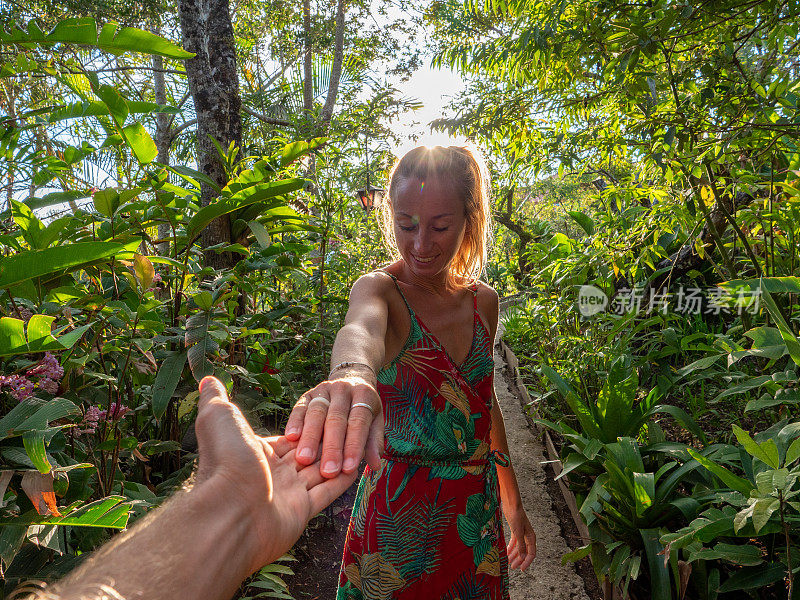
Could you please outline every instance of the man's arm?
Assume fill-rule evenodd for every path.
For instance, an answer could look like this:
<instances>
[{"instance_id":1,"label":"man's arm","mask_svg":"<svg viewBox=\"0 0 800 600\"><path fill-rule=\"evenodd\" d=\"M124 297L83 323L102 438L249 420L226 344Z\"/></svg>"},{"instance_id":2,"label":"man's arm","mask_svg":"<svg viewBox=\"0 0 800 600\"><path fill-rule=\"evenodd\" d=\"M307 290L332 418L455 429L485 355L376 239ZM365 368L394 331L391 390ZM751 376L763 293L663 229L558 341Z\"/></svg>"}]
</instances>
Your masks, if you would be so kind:
<instances>
[{"instance_id":1,"label":"man's arm","mask_svg":"<svg viewBox=\"0 0 800 600\"><path fill-rule=\"evenodd\" d=\"M199 449L199 465L196 484L189 490L180 492L133 527L99 550L83 565L47 591L64 599L87 599L105 597L104 586L127 600L157 598L196 600L228 600L248 575L282 555L298 538L309 520L342 493L355 479L355 474L323 479L317 464L298 469L294 454L296 444L283 437L263 438L255 435L239 409L229 402L224 386L216 379L207 376L201 383L196 427Z\"/></svg>"}]
</instances>

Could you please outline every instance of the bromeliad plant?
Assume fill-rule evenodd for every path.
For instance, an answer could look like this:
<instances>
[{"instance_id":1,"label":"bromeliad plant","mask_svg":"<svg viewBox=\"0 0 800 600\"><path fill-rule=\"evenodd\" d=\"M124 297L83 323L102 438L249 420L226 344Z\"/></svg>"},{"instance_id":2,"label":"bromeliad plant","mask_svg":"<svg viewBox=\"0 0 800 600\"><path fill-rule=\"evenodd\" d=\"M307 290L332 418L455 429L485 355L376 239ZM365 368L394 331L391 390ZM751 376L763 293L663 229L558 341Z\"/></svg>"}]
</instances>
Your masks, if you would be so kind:
<instances>
[{"instance_id":1,"label":"bromeliad plant","mask_svg":"<svg viewBox=\"0 0 800 600\"><path fill-rule=\"evenodd\" d=\"M758 597L766 597L770 589L780 596L786 583L789 598L796 597L795 579L800 551L796 532L800 519L800 503L796 500L800 491L800 422L787 423L783 421L753 436L736 425L732 428L739 445L720 444L708 447L702 451L689 450L690 454L713 478L712 505L684 528L661 537L671 561L678 553L697 573L695 584L704 599L713 600L721 593L744 590L758 593Z\"/></svg>"}]
</instances>

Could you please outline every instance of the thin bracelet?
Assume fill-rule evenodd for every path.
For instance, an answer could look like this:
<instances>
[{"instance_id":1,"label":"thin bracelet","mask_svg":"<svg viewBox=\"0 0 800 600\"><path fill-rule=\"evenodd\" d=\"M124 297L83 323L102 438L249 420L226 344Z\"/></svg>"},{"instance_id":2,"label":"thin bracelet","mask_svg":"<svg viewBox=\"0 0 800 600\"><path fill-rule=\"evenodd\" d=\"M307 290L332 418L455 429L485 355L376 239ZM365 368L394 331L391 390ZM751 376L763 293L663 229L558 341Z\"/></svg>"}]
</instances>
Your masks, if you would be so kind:
<instances>
[{"instance_id":1,"label":"thin bracelet","mask_svg":"<svg viewBox=\"0 0 800 600\"><path fill-rule=\"evenodd\" d=\"M328 380L336 371L343 369L355 366L363 367L369 370L377 380L377 375L374 370L371 366L365 363L359 362L352 362L346 361L338 364L332 368L328 376Z\"/></svg>"}]
</instances>

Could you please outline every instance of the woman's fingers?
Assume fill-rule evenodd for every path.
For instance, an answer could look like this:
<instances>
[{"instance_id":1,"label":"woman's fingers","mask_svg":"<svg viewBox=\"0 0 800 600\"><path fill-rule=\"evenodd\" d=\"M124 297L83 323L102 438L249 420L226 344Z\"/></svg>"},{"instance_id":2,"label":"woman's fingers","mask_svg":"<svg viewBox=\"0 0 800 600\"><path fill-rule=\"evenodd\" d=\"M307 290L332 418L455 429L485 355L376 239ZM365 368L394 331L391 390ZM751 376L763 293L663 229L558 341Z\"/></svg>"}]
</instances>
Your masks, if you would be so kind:
<instances>
[{"instance_id":1,"label":"woman's fingers","mask_svg":"<svg viewBox=\"0 0 800 600\"><path fill-rule=\"evenodd\" d=\"M284 431L287 438L294 441L299 440L302 433L306 412L306 407L310 396L307 397L308 393L306 393L299 398L297 403L293 407L289 417Z\"/></svg>"},{"instance_id":2,"label":"woman's fingers","mask_svg":"<svg viewBox=\"0 0 800 600\"><path fill-rule=\"evenodd\" d=\"M270 446L276 455L281 458L297 447L297 442L289 440L286 436L277 435L277 436L262 437L263 441L270 445Z\"/></svg>"},{"instance_id":3,"label":"woman's fingers","mask_svg":"<svg viewBox=\"0 0 800 600\"><path fill-rule=\"evenodd\" d=\"M511 538L508 544L507 545L507 555L510 557L512 553L516 550L517 544L516 537L512 534Z\"/></svg>"},{"instance_id":4,"label":"woman's fingers","mask_svg":"<svg viewBox=\"0 0 800 600\"><path fill-rule=\"evenodd\" d=\"M329 391L318 386L312 390L302 395L296 406L301 405L300 411L304 411L304 420L299 438L296 456L299 463L307 465L313 463L318 455L318 448L323 436L324 427L330 404Z\"/></svg>"},{"instance_id":5,"label":"woman's fingers","mask_svg":"<svg viewBox=\"0 0 800 600\"><path fill-rule=\"evenodd\" d=\"M341 469L343 448L348 427L348 416L350 411L351 397L347 389L340 386L330 386L331 402L328 409L324 425L320 471L324 477L333 477L338 474Z\"/></svg>"},{"instance_id":6,"label":"woman's fingers","mask_svg":"<svg viewBox=\"0 0 800 600\"><path fill-rule=\"evenodd\" d=\"M372 388L364 385L354 391L350 408L344 445L344 460L343 469L347 474L356 471L366 451L368 461L373 468L379 468L379 456L375 462L375 451L369 446L374 444L374 430L379 426L382 432L383 422L379 398Z\"/></svg>"},{"instance_id":7,"label":"woman's fingers","mask_svg":"<svg viewBox=\"0 0 800 600\"><path fill-rule=\"evenodd\" d=\"M349 474L341 473L337 476L332 478L324 478L320 477L324 480L307 489L311 506L311 511L309 517L319 512L329 505L345 491L349 488L356 479L357 473L356 472ZM317 473L319 476L319 469L313 468Z\"/></svg>"},{"instance_id":8,"label":"woman's fingers","mask_svg":"<svg viewBox=\"0 0 800 600\"><path fill-rule=\"evenodd\" d=\"M519 568L524 571L531 565L536 556L536 539L535 532L531 529L526 532L525 540L526 538L526 546L527 552L525 557L523 558L521 566Z\"/></svg>"}]
</instances>

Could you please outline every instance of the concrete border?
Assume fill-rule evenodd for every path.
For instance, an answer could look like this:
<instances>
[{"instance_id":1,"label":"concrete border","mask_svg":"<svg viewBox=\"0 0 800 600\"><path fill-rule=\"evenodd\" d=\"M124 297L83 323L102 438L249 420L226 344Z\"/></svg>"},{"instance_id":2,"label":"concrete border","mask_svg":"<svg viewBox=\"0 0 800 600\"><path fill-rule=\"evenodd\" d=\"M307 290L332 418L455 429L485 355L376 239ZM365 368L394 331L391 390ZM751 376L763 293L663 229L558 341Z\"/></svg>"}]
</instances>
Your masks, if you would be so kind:
<instances>
[{"instance_id":1,"label":"concrete border","mask_svg":"<svg viewBox=\"0 0 800 600\"><path fill-rule=\"evenodd\" d=\"M559 488L573 518L575 525L584 544L591 541L588 529L580 514L575 497L566 484L569 477L565 476L557 480ZM507 364L511 371L514 384L525 403L526 408L531 405L531 400L521 376L519 368L519 360L505 341L501 337L498 341ZM548 429L535 425L536 430L543 438L546 452L555 477L559 476L563 470L563 466ZM600 583L605 600L620 600L623 596L617 586L612 586L610 581L607 579ZM532 409L533 417L540 418L538 411Z\"/></svg>"},{"instance_id":2,"label":"concrete border","mask_svg":"<svg viewBox=\"0 0 800 600\"><path fill-rule=\"evenodd\" d=\"M565 482L566 476L556 480L563 497L569 509L581 538L584 543L589 543L591 540L588 529L579 512L574 494L570 491ZM501 338L500 343L503 354L507 364L512 373L514 382L527 408L531 405L531 399L523 382L519 369L519 361L509 346ZM561 474L563 467L557 451L548 430L541 427L536 427L537 431L543 438L547 455L555 478ZM534 408L533 415L539 419L538 413Z\"/></svg>"}]
</instances>

